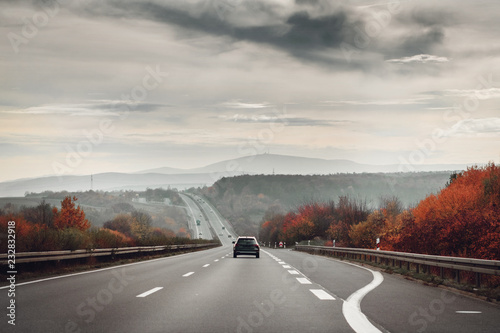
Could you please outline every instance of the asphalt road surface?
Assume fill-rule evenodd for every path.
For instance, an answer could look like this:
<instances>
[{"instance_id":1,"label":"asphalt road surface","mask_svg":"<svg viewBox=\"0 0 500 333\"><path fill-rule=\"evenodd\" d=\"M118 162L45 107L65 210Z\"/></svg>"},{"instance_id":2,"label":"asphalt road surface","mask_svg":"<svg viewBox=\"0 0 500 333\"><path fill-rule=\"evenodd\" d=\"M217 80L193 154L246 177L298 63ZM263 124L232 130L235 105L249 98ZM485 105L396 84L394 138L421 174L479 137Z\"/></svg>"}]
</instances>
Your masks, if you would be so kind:
<instances>
[{"instance_id":1,"label":"asphalt road surface","mask_svg":"<svg viewBox=\"0 0 500 333\"><path fill-rule=\"evenodd\" d=\"M182 195L187 204L191 220L189 226L195 234L207 239L219 237L223 246L208 250L99 270L17 284L14 291L8 286L0 288L0 307L3 311L0 324L0 332L234 332L241 333L264 332L344 332L370 333L387 332L500 332L500 307L439 288L426 286L395 276L332 259L284 249L261 248L260 259L250 256L232 257L232 240L237 236L229 223L201 197ZM196 226L195 219L201 219L201 226Z\"/></svg>"},{"instance_id":2,"label":"asphalt road surface","mask_svg":"<svg viewBox=\"0 0 500 333\"><path fill-rule=\"evenodd\" d=\"M223 245L231 245L232 241L236 239L237 235L234 231L231 224L220 215L218 211L205 201L204 198L194 195L179 194L186 203L188 213L190 217L188 224L189 227L192 231L192 237L207 239L212 239L215 237L219 239ZM200 225L196 225L196 220L200 220Z\"/></svg>"},{"instance_id":3,"label":"asphalt road surface","mask_svg":"<svg viewBox=\"0 0 500 333\"><path fill-rule=\"evenodd\" d=\"M231 246L227 245L214 249L45 280L18 284L15 290L15 326L8 324L9 287L0 288L1 307L3 311L0 332L469 332L499 332L500 309L496 306L438 288L425 286L393 276L334 260L289 250L262 248L261 257L243 256L232 258Z\"/></svg>"}]
</instances>

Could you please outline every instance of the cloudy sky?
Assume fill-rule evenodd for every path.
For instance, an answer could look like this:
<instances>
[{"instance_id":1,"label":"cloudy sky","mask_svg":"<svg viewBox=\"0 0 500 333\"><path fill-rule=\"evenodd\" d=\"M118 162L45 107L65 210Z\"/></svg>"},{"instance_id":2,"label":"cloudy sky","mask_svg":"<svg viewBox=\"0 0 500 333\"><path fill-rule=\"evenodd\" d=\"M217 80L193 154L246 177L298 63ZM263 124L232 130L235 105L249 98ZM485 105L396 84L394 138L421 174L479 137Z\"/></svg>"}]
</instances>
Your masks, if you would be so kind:
<instances>
[{"instance_id":1,"label":"cloudy sky","mask_svg":"<svg viewBox=\"0 0 500 333\"><path fill-rule=\"evenodd\" d=\"M408 163L412 164L500 162L500 0L450 1L190 0L179 1L69 0L23 1L0 1L0 181L54 174L89 174L109 171L129 172L160 167L193 168L228 159L266 152L329 159L348 159L359 163L380 164Z\"/></svg>"}]
</instances>

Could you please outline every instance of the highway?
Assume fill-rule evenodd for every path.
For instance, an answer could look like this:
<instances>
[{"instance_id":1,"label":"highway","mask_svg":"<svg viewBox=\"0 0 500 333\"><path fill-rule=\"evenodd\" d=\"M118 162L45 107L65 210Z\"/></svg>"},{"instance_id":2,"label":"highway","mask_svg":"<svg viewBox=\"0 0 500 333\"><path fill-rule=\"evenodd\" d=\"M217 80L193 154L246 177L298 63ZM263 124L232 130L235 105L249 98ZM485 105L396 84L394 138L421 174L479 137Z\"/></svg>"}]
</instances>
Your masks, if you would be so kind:
<instances>
[{"instance_id":1,"label":"highway","mask_svg":"<svg viewBox=\"0 0 500 333\"><path fill-rule=\"evenodd\" d=\"M498 332L500 324L500 307L439 288L427 286L395 276L332 259L284 249L272 249L263 247L260 259L250 256L232 257L231 239L226 234L233 232L225 220L206 203L199 202L192 208L194 215L199 214L196 208L203 210L214 230L221 231L223 246L208 250L152 260L110 268L18 284L15 291L15 326L8 324L9 287L0 287L1 332L239 332L364 332L368 333L387 332Z\"/></svg>"},{"instance_id":2,"label":"highway","mask_svg":"<svg viewBox=\"0 0 500 333\"><path fill-rule=\"evenodd\" d=\"M192 237L196 237L206 239L213 239L213 235L211 231L212 230L217 238L219 239L223 245L231 245L237 235L230 224L221 216L219 212L207 203L202 197L190 194L191 195L180 194L181 198L186 202L188 214L191 218L189 220L189 228L194 231ZM196 219L201 221L200 226L196 225Z\"/></svg>"}]
</instances>

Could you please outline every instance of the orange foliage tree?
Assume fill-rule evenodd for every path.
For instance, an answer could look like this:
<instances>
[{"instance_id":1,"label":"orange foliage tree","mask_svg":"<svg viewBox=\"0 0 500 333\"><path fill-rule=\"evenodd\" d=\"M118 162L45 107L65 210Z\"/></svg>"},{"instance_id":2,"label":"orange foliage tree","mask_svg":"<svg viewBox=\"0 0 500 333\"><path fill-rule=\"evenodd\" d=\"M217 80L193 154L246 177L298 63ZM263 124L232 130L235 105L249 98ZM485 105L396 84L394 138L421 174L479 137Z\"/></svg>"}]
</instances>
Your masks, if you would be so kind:
<instances>
[{"instance_id":1,"label":"orange foliage tree","mask_svg":"<svg viewBox=\"0 0 500 333\"><path fill-rule=\"evenodd\" d=\"M311 203L299 207L296 212L291 212L287 214L276 213L271 216L266 216L259 233L261 241L274 243L273 242L285 241L290 244L319 237L329 236L331 239L335 239L338 244L349 245L349 232L351 225L359 222L366 218L368 214L365 203L345 196L340 198L337 206L334 202L322 203Z\"/></svg>"},{"instance_id":2,"label":"orange foliage tree","mask_svg":"<svg viewBox=\"0 0 500 333\"><path fill-rule=\"evenodd\" d=\"M413 219L406 219L407 224L401 222L399 235L395 235L392 239L392 245L393 249L421 253L469 257L500 260L500 168L491 163L482 168L473 167L453 177L449 185L436 195L432 195L421 201L417 207L412 210Z\"/></svg>"},{"instance_id":3,"label":"orange foliage tree","mask_svg":"<svg viewBox=\"0 0 500 333\"><path fill-rule=\"evenodd\" d=\"M86 219L85 214L80 206L75 207L75 203L78 199L76 197L66 196L61 203L61 209L59 212L56 207L53 208L54 222L54 227L58 229L75 228L79 230L84 231L90 228L90 222Z\"/></svg>"}]
</instances>

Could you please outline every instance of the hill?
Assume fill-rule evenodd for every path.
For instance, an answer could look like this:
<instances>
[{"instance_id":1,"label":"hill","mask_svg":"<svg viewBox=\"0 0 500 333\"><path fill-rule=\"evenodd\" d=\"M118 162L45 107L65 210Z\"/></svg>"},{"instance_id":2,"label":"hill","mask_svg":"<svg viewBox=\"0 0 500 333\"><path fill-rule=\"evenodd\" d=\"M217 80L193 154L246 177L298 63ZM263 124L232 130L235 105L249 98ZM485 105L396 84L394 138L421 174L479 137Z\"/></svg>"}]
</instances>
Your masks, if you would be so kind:
<instances>
[{"instance_id":1,"label":"hill","mask_svg":"<svg viewBox=\"0 0 500 333\"><path fill-rule=\"evenodd\" d=\"M452 172L465 170L468 166L451 164L441 165L374 165L362 164L347 160L336 159L332 160L270 154L261 154L242 157L219 162L200 168L185 170L166 167L141 171L134 173L117 173L113 172L94 174L91 181L91 175L71 176L53 176L29 179L22 179L0 183L0 197L7 197L22 196L29 192L58 191L67 191L71 192L93 190L109 191L124 190L136 190L143 191L149 188L174 188L181 190L193 187L209 186L221 178L246 174L255 175L259 174L268 175L278 174L285 175L330 175L342 173L381 173L401 172L448 171Z\"/></svg>"},{"instance_id":2,"label":"hill","mask_svg":"<svg viewBox=\"0 0 500 333\"><path fill-rule=\"evenodd\" d=\"M365 173L423 171L446 171L465 170L468 166L464 164L449 164L407 165L396 164L380 165L363 164L341 159L324 159L272 154L257 154L223 161L208 165L204 167L184 170L166 167L139 171L138 174L145 173L180 174L184 173L196 174L207 173L218 176L215 178L217 179L234 175L249 174L261 174L308 175L325 175L339 173Z\"/></svg>"},{"instance_id":3,"label":"hill","mask_svg":"<svg viewBox=\"0 0 500 333\"><path fill-rule=\"evenodd\" d=\"M204 188L200 191L224 216L232 222L238 233L257 235L258 229L264 215L268 209L286 211L293 210L302 205L313 202L320 202L337 201L340 196L348 196L365 202L368 208L374 209L378 207L382 199L390 197L397 197L404 206L413 206L430 194L435 193L444 188L450 177L451 172L420 172L418 173L381 173L318 175L307 176L297 175L245 175L221 179L212 186Z\"/></svg>"},{"instance_id":4,"label":"hill","mask_svg":"<svg viewBox=\"0 0 500 333\"><path fill-rule=\"evenodd\" d=\"M149 188L157 188L162 187L166 189L170 187L180 189L209 185L213 183L214 179L208 174L183 174L171 175L151 173L143 174L111 173L101 173L92 176L92 181L90 175L80 176L54 176L30 179L26 179L0 183L0 197L15 197L24 196L27 192L62 191L74 192L91 190L89 189L104 191L135 190L143 191Z\"/></svg>"}]
</instances>

